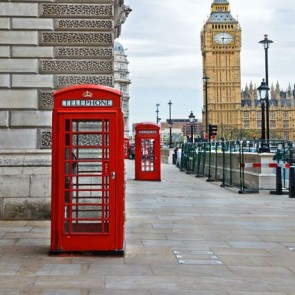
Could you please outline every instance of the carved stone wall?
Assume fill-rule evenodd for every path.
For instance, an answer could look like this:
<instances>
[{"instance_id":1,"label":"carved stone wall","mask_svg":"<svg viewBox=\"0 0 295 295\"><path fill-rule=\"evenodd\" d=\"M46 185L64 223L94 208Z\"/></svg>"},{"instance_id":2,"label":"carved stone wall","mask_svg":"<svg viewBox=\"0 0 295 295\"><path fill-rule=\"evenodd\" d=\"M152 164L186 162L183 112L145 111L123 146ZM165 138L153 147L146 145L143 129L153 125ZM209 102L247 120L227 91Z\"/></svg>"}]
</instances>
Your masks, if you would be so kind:
<instances>
[{"instance_id":1,"label":"carved stone wall","mask_svg":"<svg viewBox=\"0 0 295 295\"><path fill-rule=\"evenodd\" d=\"M103 73L107 73L112 74L113 64L111 60L40 60L40 72L43 73L82 73L80 74L87 73L96 73L98 72Z\"/></svg>"},{"instance_id":2,"label":"carved stone wall","mask_svg":"<svg viewBox=\"0 0 295 295\"><path fill-rule=\"evenodd\" d=\"M40 204L45 204L43 216L48 216L50 198L51 162L50 152L52 142L51 119L51 114L53 106L53 92L62 87L79 84L99 84L114 87L113 54L114 39L119 36L122 24L131 9L124 5L124 0L25 0L11 1L0 1L0 98L0 183L2 184L0 192L0 218L35 218ZM20 208L27 212L26 202L34 204L33 211L27 215L17 214Z\"/></svg>"},{"instance_id":3,"label":"carved stone wall","mask_svg":"<svg viewBox=\"0 0 295 295\"><path fill-rule=\"evenodd\" d=\"M47 130L40 129L39 140L40 144L39 148L42 149L47 149L51 148L52 144L52 134L51 129L47 129Z\"/></svg>"},{"instance_id":4,"label":"carved stone wall","mask_svg":"<svg viewBox=\"0 0 295 295\"><path fill-rule=\"evenodd\" d=\"M41 18L51 18L53 21L53 31L38 31L39 45L45 47L53 47L53 58L40 59L39 64L39 74L53 74L53 89L57 89L72 85L83 84L99 84L113 87L113 48L114 34L113 29L114 25L113 4L104 4L64 3L40 3L39 8ZM38 93L38 107L42 110L51 110L53 107L53 90L40 89ZM50 148L52 135L50 129L46 130L40 130L38 140L37 147L42 149Z\"/></svg>"},{"instance_id":5,"label":"carved stone wall","mask_svg":"<svg viewBox=\"0 0 295 295\"><path fill-rule=\"evenodd\" d=\"M39 41L41 46L49 46L53 47L53 58L47 59L41 59L39 62L39 72L42 74L53 74L53 88L56 89L72 85L88 83L93 84L100 84L108 86L113 86L113 57L114 25L113 4L81 3L40 3L39 8L41 18L52 18L53 22L53 31L39 31ZM39 91L39 105L41 109L48 109L48 99L44 99L45 91Z\"/></svg>"},{"instance_id":6,"label":"carved stone wall","mask_svg":"<svg viewBox=\"0 0 295 295\"><path fill-rule=\"evenodd\" d=\"M50 90L40 90L39 93L39 109L42 110L51 110L53 106L53 100L54 100L53 96L53 92Z\"/></svg>"},{"instance_id":7,"label":"carved stone wall","mask_svg":"<svg viewBox=\"0 0 295 295\"><path fill-rule=\"evenodd\" d=\"M68 20L61 19L57 19L59 20L55 20L54 25L55 30L76 30L74 31L81 30L86 30L91 31L91 30L95 31L104 30L111 30L113 25L112 21L108 20L99 20L79 19L74 20L72 19L66 19Z\"/></svg>"},{"instance_id":8,"label":"carved stone wall","mask_svg":"<svg viewBox=\"0 0 295 295\"><path fill-rule=\"evenodd\" d=\"M111 75L56 75L56 85L60 88L72 85L91 84L99 84L108 86L112 87L113 83L113 76Z\"/></svg>"},{"instance_id":9,"label":"carved stone wall","mask_svg":"<svg viewBox=\"0 0 295 295\"><path fill-rule=\"evenodd\" d=\"M44 46L67 45L83 45L87 44L90 46L97 46L101 45L106 46L112 46L112 41L113 41L111 33L93 32L57 32L40 32L40 44Z\"/></svg>"},{"instance_id":10,"label":"carved stone wall","mask_svg":"<svg viewBox=\"0 0 295 295\"><path fill-rule=\"evenodd\" d=\"M55 58L76 58L78 59L83 57L84 59L89 58L100 58L98 59L107 58L112 58L113 51L112 48L102 47L83 47L85 46L77 47L73 46L69 47L65 46L61 47L57 46L56 48L55 46L55 52L54 54Z\"/></svg>"},{"instance_id":11,"label":"carved stone wall","mask_svg":"<svg viewBox=\"0 0 295 295\"><path fill-rule=\"evenodd\" d=\"M53 17L51 18L60 17L69 17L67 18L81 17L94 18L109 17L109 18L113 17L113 6L110 4L80 4L82 3L74 4L63 3L59 4L50 4L46 3L40 5L41 17Z\"/></svg>"}]
</instances>

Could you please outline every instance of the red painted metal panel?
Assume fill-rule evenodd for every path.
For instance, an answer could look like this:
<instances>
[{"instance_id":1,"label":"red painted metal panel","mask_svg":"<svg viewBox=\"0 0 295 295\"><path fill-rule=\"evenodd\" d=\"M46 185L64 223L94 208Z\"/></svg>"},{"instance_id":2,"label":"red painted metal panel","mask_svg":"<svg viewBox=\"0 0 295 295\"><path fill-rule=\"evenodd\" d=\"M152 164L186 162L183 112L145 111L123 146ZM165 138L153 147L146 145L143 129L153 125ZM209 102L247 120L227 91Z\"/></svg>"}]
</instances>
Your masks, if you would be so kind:
<instances>
[{"instance_id":1,"label":"red painted metal panel","mask_svg":"<svg viewBox=\"0 0 295 295\"><path fill-rule=\"evenodd\" d=\"M145 123L140 123L136 124L135 129L135 180L161 180L161 162L160 139L160 127L154 123L147 122Z\"/></svg>"},{"instance_id":2,"label":"red painted metal panel","mask_svg":"<svg viewBox=\"0 0 295 295\"><path fill-rule=\"evenodd\" d=\"M129 159L130 157L130 142L128 138L124 138L124 157L125 159Z\"/></svg>"},{"instance_id":3,"label":"red painted metal panel","mask_svg":"<svg viewBox=\"0 0 295 295\"><path fill-rule=\"evenodd\" d=\"M51 232L51 247L49 251L53 254L89 251L100 252L118 252L123 253L124 227L124 178L123 117L121 107L121 94L117 90L96 85L82 85L68 88L55 92L55 106L53 112L52 176L52 209Z\"/></svg>"}]
</instances>

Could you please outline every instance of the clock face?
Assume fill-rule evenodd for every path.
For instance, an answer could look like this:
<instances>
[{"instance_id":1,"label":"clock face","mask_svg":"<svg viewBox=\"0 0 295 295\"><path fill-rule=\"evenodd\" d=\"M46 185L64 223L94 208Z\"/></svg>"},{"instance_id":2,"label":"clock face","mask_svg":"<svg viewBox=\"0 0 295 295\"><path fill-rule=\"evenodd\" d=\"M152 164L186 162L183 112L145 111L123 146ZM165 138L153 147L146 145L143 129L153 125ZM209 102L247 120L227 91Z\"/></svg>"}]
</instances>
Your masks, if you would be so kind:
<instances>
[{"instance_id":1,"label":"clock face","mask_svg":"<svg viewBox=\"0 0 295 295\"><path fill-rule=\"evenodd\" d=\"M234 38L233 37L233 36L228 33L224 32L220 32L222 33L217 33L214 37L214 41L219 44L228 44L232 42Z\"/></svg>"}]
</instances>

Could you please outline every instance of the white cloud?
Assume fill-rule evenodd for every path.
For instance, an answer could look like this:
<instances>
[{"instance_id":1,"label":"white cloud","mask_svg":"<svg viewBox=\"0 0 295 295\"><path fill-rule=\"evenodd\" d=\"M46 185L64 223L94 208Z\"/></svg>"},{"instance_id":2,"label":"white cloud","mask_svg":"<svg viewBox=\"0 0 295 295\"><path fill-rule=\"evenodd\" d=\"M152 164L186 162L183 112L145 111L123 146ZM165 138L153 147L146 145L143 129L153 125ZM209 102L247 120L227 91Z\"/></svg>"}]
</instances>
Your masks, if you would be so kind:
<instances>
[{"instance_id":1,"label":"white cloud","mask_svg":"<svg viewBox=\"0 0 295 295\"><path fill-rule=\"evenodd\" d=\"M123 26L121 36L119 40L127 49L131 81L130 122L147 121L155 121L156 103L160 103L160 116L163 120L167 119L169 98L173 101L172 110L176 117L187 116L192 109L200 119L202 104L202 58L200 46L200 32L211 11L211 1L195 0L125 0L126 4L130 5L133 10ZM293 65L295 61L295 41L292 35L295 28L294 16L295 12L295 1L283 0L250 0L246 1L236 0L229 0L233 17L238 17L242 30L241 70L242 76L242 88L247 82L259 85L264 75L264 51L262 45L258 43L267 33L274 42L269 49L269 78L272 83L279 81L282 88L286 88L290 83L294 85L293 72Z\"/></svg>"}]
</instances>

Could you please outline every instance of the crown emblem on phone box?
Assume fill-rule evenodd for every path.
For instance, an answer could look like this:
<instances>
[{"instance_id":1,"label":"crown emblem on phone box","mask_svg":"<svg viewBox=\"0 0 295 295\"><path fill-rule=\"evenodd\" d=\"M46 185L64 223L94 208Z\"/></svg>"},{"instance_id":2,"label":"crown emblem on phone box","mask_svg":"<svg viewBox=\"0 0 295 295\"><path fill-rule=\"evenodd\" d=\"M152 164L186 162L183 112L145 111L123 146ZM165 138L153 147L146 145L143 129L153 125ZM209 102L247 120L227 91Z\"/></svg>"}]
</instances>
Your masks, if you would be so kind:
<instances>
[{"instance_id":1,"label":"crown emblem on phone box","mask_svg":"<svg viewBox=\"0 0 295 295\"><path fill-rule=\"evenodd\" d=\"M85 91L82 95L83 97L88 98L89 98L93 96L93 93L89 91Z\"/></svg>"}]
</instances>

